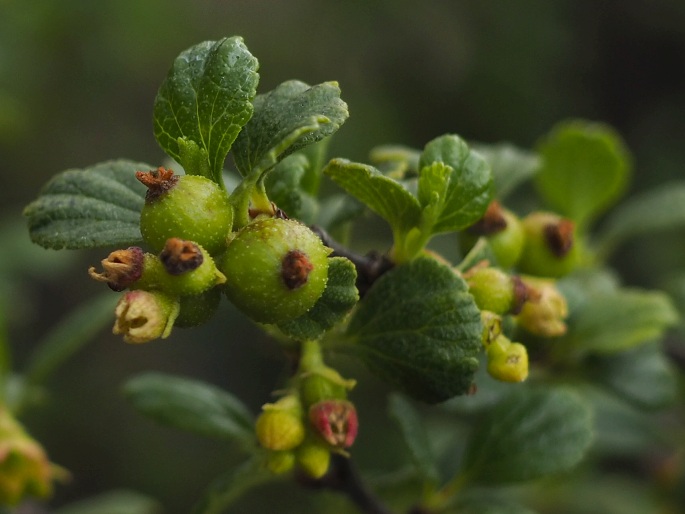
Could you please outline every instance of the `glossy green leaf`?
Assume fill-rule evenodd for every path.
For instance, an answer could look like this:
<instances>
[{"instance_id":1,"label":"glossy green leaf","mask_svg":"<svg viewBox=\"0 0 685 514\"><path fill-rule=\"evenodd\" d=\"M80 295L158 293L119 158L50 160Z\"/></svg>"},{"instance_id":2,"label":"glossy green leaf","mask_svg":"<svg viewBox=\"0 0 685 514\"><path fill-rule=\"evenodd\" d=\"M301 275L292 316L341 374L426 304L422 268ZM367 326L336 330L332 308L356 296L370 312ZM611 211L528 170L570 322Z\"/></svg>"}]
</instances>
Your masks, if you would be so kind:
<instances>
[{"instance_id":1,"label":"glossy green leaf","mask_svg":"<svg viewBox=\"0 0 685 514\"><path fill-rule=\"evenodd\" d=\"M306 156L298 152L287 157L278 163L266 177L265 186L269 199L287 214L289 218L297 219L307 224L314 223L318 209L318 203L316 198L304 190L303 184L311 169L311 164Z\"/></svg>"},{"instance_id":2,"label":"glossy green leaf","mask_svg":"<svg viewBox=\"0 0 685 514\"><path fill-rule=\"evenodd\" d=\"M254 115L239 135L234 147L234 160L239 171L244 177L254 170L262 172L270 168L284 157L311 144L319 141L336 132L348 117L347 105L340 98L340 90L336 82L328 82L313 86L295 80L285 82L266 94L258 95L254 101Z\"/></svg>"},{"instance_id":3,"label":"glossy green leaf","mask_svg":"<svg viewBox=\"0 0 685 514\"><path fill-rule=\"evenodd\" d=\"M96 496L84 499L55 510L53 514L161 514L163 511L161 504L153 498L133 491L123 490L117 490L100 494Z\"/></svg>"},{"instance_id":4,"label":"glossy green leaf","mask_svg":"<svg viewBox=\"0 0 685 514\"><path fill-rule=\"evenodd\" d=\"M462 471L471 482L493 485L529 480L569 470L579 463L588 449L592 440L591 409L576 393L564 388L529 389L524 388L516 391L497 404L479 424L475 426L467 447Z\"/></svg>"},{"instance_id":5,"label":"glossy green leaf","mask_svg":"<svg viewBox=\"0 0 685 514\"><path fill-rule=\"evenodd\" d=\"M324 169L324 174L331 178L334 182L385 220L396 230L402 232L407 231L418 223L421 208L416 198L397 181L382 174L376 169L371 166L352 162L342 159L332 159Z\"/></svg>"},{"instance_id":6,"label":"glossy green leaf","mask_svg":"<svg viewBox=\"0 0 685 514\"><path fill-rule=\"evenodd\" d=\"M239 467L232 469L221 475L212 482L192 510L192 514L223 514L227 508L249 490L273 479L276 476L267 469L259 458L252 458Z\"/></svg>"},{"instance_id":7,"label":"glossy green leaf","mask_svg":"<svg viewBox=\"0 0 685 514\"><path fill-rule=\"evenodd\" d=\"M140 244L142 240L139 228L140 215L147 189L135 177L135 171L146 171L152 169L150 165L124 160L104 162L84 169L70 169L56 175L43 187L38 198L25 208L24 213L28 220L29 233L32 241L46 248L59 249L63 248L74 249Z\"/></svg>"},{"instance_id":8,"label":"glossy green leaf","mask_svg":"<svg viewBox=\"0 0 685 514\"><path fill-rule=\"evenodd\" d=\"M416 399L430 403L437 403L469 391L478 365L478 355L481 349L481 324L480 313L467 289L465 282L450 268L430 258L417 258L386 273L373 285L353 315L347 332L349 339L341 349L359 358L377 375Z\"/></svg>"},{"instance_id":9,"label":"glossy green leaf","mask_svg":"<svg viewBox=\"0 0 685 514\"><path fill-rule=\"evenodd\" d=\"M569 331L564 341L577 351L586 351L592 353L612 353L631 348L648 342L657 340L663 335L664 331L678 322L679 316L668 296L660 292L624 288L611 292L597 294L589 298L574 314L569 325Z\"/></svg>"},{"instance_id":10,"label":"glossy green leaf","mask_svg":"<svg viewBox=\"0 0 685 514\"><path fill-rule=\"evenodd\" d=\"M599 242L603 249L605 254L614 249L622 242L632 237L654 233L667 230L685 227L685 181L678 181L661 185L657 188L637 195L628 199L609 214L598 237Z\"/></svg>"},{"instance_id":11,"label":"glossy green leaf","mask_svg":"<svg viewBox=\"0 0 685 514\"><path fill-rule=\"evenodd\" d=\"M209 169L213 180L220 182L225 159L239 132L252 116L254 99L259 78L257 61L250 53L239 36L213 41L207 41L194 46L183 52L178 56L159 90L154 103L154 134L162 149L179 162L189 174L203 174Z\"/></svg>"},{"instance_id":12,"label":"glossy green leaf","mask_svg":"<svg viewBox=\"0 0 685 514\"><path fill-rule=\"evenodd\" d=\"M587 366L591 377L628 402L645 409L659 409L673 404L676 400L678 380L675 370L664 354L660 345L656 343L651 343L607 356L596 356L588 361Z\"/></svg>"},{"instance_id":13,"label":"glossy green leaf","mask_svg":"<svg viewBox=\"0 0 685 514\"><path fill-rule=\"evenodd\" d=\"M465 142L456 135L446 135L434 139L426 145L420 159L419 197L423 199L421 204L425 205L429 194L420 192L432 190L440 196L440 213L431 230L433 234L460 230L473 224L481 218L492 198L492 175L489 166L483 157L471 150ZM449 168L449 174L444 178L436 178L436 170L433 163L442 163ZM421 186L423 174L430 171L432 176L427 185ZM446 185L441 184L443 180L447 181Z\"/></svg>"},{"instance_id":14,"label":"glossy green leaf","mask_svg":"<svg viewBox=\"0 0 685 514\"><path fill-rule=\"evenodd\" d=\"M312 308L306 313L298 318L278 325L279 329L289 337L300 340L311 340L318 339L327 331L343 320L359 300L359 295L355 285L357 276L356 268L347 258L339 257L329 258L328 282L323 294Z\"/></svg>"},{"instance_id":15,"label":"glossy green leaf","mask_svg":"<svg viewBox=\"0 0 685 514\"><path fill-rule=\"evenodd\" d=\"M499 200L505 199L516 187L529 180L536 174L540 165L540 157L534 153L517 147L508 143L504 143L489 145L477 143L469 145L484 158L491 168L494 184L494 196Z\"/></svg>"},{"instance_id":16,"label":"glossy green leaf","mask_svg":"<svg viewBox=\"0 0 685 514\"><path fill-rule=\"evenodd\" d=\"M208 437L227 440L239 440L248 444L254 441L253 417L242 402L229 393L211 385L199 381L153 372L149 372L130 379L125 385L124 392L127 398L137 410L160 423Z\"/></svg>"},{"instance_id":17,"label":"glossy green leaf","mask_svg":"<svg viewBox=\"0 0 685 514\"><path fill-rule=\"evenodd\" d=\"M413 405L399 394L391 394L388 405L390 415L399 425L404 441L407 446L414 465L421 477L426 481L432 484L437 484L440 478L436 457L430 444L430 440L423 421Z\"/></svg>"},{"instance_id":18,"label":"glossy green leaf","mask_svg":"<svg viewBox=\"0 0 685 514\"><path fill-rule=\"evenodd\" d=\"M539 146L541 165L535 177L535 183L544 200L555 210L585 226L619 198L626 188L629 176L630 164L630 156L618 134L609 126L577 120L562 123L556 126Z\"/></svg>"}]
</instances>

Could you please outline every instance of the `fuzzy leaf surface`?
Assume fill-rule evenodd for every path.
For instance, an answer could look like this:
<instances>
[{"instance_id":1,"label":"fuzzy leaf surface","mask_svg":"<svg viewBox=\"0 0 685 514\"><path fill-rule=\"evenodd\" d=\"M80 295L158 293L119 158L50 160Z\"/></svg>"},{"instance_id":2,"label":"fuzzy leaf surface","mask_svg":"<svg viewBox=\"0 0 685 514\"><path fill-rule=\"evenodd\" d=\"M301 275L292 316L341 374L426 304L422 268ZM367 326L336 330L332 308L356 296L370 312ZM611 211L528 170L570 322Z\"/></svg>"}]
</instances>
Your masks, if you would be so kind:
<instances>
[{"instance_id":1,"label":"fuzzy leaf surface","mask_svg":"<svg viewBox=\"0 0 685 514\"><path fill-rule=\"evenodd\" d=\"M422 419L412 404L399 394L391 394L388 405L390 415L398 424L414 465L423 479L429 483L438 484L440 477L437 465L437 460L431 446L429 437Z\"/></svg>"},{"instance_id":2,"label":"fuzzy leaf surface","mask_svg":"<svg viewBox=\"0 0 685 514\"><path fill-rule=\"evenodd\" d=\"M160 88L154 103L154 134L162 149L184 166L188 174L203 174L200 162L205 159L214 180L219 182L225 159L241 129L252 116L254 99L259 78L257 60L250 53L239 36L213 41L207 41L194 46L181 53L176 59Z\"/></svg>"},{"instance_id":3,"label":"fuzzy leaf surface","mask_svg":"<svg viewBox=\"0 0 685 514\"><path fill-rule=\"evenodd\" d=\"M660 338L665 330L678 322L679 316L669 297L661 292L622 288L612 292L592 296L577 310L570 322L566 341L578 350L593 353L612 353L631 348Z\"/></svg>"},{"instance_id":4,"label":"fuzzy leaf surface","mask_svg":"<svg viewBox=\"0 0 685 514\"><path fill-rule=\"evenodd\" d=\"M630 168L630 157L620 137L609 126L577 120L558 124L538 147L541 165L535 177L535 183L540 193L547 203L561 214L571 218L583 226L614 203L624 191L628 181Z\"/></svg>"},{"instance_id":5,"label":"fuzzy leaf surface","mask_svg":"<svg viewBox=\"0 0 685 514\"><path fill-rule=\"evenodd\" d=\"M359 300L359 295L355 284L357 275L355 266L347 258L339 257L329 258L328 281L323 294L312 308L305 314L293 320L277 325L284 334L299 341L319 339L324 333L343 320Z\"/></svg>"},{"instance_id":6,"label":"fuzzy leaf surface","mask_svg":"<svg viewBox=\"0 0 685 514\"><path fill-rule=\"evenodd\" d=\"M642 409L658 409L673 404L677 397L677 375L658 343L650 343L632 349L607 356L597 356L591 359L589 368L593 378L620 397Z\"/></svg>"},{"instance_id":7,"label":"fuzzy leaf surface","mask_svg":"<svg viewBox=\"0 0 685 514\"><path fill-rule=\"evenodd\" d=\"M254 440L253 418L242 402L229 393L211 385L198 381L161 373L149 372L129 380L124 387L124 394L136 409L160 423L208 437L227 440L239 440L249 443Z\"/></svg>"},{"instance_id":8,"label":"fuzzy leaf surface","mask_svg":"<svg viewBox=\"0 0 685 514\"><path fill-rule=\"evenodd\" d=\"M629 238L671 229L682 228L685 224L685 181L675 181L630 198L613 210L608 216L599 237L601 244L608 248L612 249Z\"/></svg>"},{"instance_id":9,"label":"fuzzy leaf surface","mask_svg":"<svg viewBox=\"0 0 685 514\"><path fill-rule=\"evenodd\" d=\"M445 135L430 141L425 147L419 162L420 173L419 180L419 199L427 206L428 192L432 190L440 196L440 211L432 228L432 234L461 230L473 224L481 218L491 200L493 180L490 168L484 158L470 148L462 139L455 135ZM450 170L445 176L436 173L435 163L443 163ZM422 176L430 170L432 178L422 187Z\"/></svg>"},{"instance_id":10,"label":"fuzzy leaf surface","mask_svg":"<svg viewBox=\"0 0 685 514\"><path fill-rule=\"evenodd\" d=\"M254 169L264 171L270 168L284 157L310 144L318 142L336 132L348 117L347 105L340 97L340 90L336 82L328 82L313 86L295 80L285 82L270 92L259 95L254 99L254 115L241 132L236 141L234 148L234 160L238 169L244 177Z\"/></svg>"},{"instance_id":11,"label":"fuzzy leaf surface","mask_svg":"<svg viewBox=\"0 0 685 514\"><path fill-rule=\"evenodd\" d=\"M348 161L344 159L332 159L324 169L324 173L338 185L389 223L394 230L405 232L417 224L420 216L421 208L417 199L404 187L397 181L384 175L372 166Z\"/></svg>"},{"instance_id":12,"label":"fuzzy leaf surface","mask_svg":"<svg viewBox=\"0 0 685 514\"><path fill-rule=\"evenodd\" d=\"M448 267L430 258L417 258L386 273L373 285L353 315L347 332L349 339L341 349L359 358L376 375L397 387L413 398L430 403L437 403L467 392L471 386L474 374L478 367L478 355L481 349L481 324L480 313L467 289L465 282Z\"/></svg>"},{"instance_id":13,"label":"fuzzy leaf surface","mask_svg":"<svg viewBox=\"0 0 685 514\"><path fill-rule=\"evenodd\" d=\"M154 168L146 164L124 160L106 161L84 169L70 169L57 174L42 189L38 198L25 208L24 213L28 220L29 233L32 241L45 248L58 249L78 249L111 246L124 246L142 243L139 225L146 189L135 177L135 171L145 171Z\"/></svg>"},{"instance_id":14,"label":"fuzzy leaf surface","mask_svg":"<svg viewBox=\"0 0 685 514\"><path fill-rule=\"evenodd\" d=\"M534 479L550 474L564 472L575 466L582 459L592 440L591 408L574 392L563 388L532 389L524 388L508 396L495 406L475 429L467 445L463 471L471 481L488 485L503 484Z\"/></svg>"}]
</instances>

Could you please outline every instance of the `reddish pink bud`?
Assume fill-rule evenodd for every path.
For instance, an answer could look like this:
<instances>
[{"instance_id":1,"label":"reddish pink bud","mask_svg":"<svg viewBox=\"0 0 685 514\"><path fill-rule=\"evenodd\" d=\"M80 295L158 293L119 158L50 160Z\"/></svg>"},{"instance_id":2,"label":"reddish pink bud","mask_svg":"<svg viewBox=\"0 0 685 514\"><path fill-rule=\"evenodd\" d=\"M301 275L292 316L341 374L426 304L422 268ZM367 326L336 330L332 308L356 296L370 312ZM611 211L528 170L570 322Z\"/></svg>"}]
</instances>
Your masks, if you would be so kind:
<instances>
[{"instance_id":1,"label":"reddish pink bud","mask_svg":"<svg viewBox=\"0 0 685 514\"><path fill-rule=\"evenodd\" d=\"M356 410L354 406L351 402L343 400L324 400L311 406L309 410L309 419L312 426L315 430L327 443L336 448L349 448L353 443L356 438L358 431L358 419Z\"/></svg>"}]
</instances>

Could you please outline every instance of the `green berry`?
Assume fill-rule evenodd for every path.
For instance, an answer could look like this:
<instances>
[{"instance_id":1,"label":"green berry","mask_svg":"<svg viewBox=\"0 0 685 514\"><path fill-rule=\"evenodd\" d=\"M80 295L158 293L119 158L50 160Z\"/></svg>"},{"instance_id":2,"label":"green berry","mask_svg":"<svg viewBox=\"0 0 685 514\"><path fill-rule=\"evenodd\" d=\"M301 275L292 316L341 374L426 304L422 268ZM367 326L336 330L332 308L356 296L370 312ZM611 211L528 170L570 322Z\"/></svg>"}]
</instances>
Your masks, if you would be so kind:
<instances>
[{"instance_id":1,"label":"green berry","mask_svg":"<svg viewBox=\"0 0 685 514\"><path fill-rule=\"evenodd\" d=\"M198 326L210 320L220 304L221 296L221 288L213 287L204 292L197 295L183 296L180 297L180 311L175 323L176 327L186 328Z\"/></svg>"},{"instance_id":2,"label":"green berry","mask_svg":"<svg viewBox=\"0 0 685 514\"><path fill-rule=\"evenodd\" d=\"M225 277L217 268L210 254L199 245L193 242L171 237L166 243L159 256L159 260L166 272L160 278L160 288L169 294L179 296L198 295L217 285L225 283Z\"/></svg>"},{"instance_id":3,"label":"green berry","mask_svg":"<svg viewBox=\"0 0 685 514\"><path fill-rule=\"evenodd\" d=\"M498 266L504 269L508 269L516 265L522 253L525 240L525 234L520 220L514 213L501 206L499 202L493 201L479 221L468 229L465 235L467 241L471 239L475 242L476 237L481 236L486 237L489 245L497 261Z\"/></svg>"},{"instance_id":4,"label":"green berry","mask_svg":"<svg viewBox=\"0 0 685 514\"><path fill-rule=\"evenodd\" d=\"M534 212L525 217L522 221L525 234L524 250L518 264L519 269L524 273L537 276L550 277L560 277L569 273L578 265L580 253L573 221L550 212Z\"/></svg>"},{"instance_id":5,"label":"green berry","mask_svg":"<svg viewBox=\"0 0 685 514\"><path fill-rule=\"evenodd\" d=\"M197 242L211 254L217 254L226 248L226 238L232 228L233 212L227 195L218 184L202 176L188 175L174 175L172 171L161 168L148 172L136 172L136 178L148 187L145 204L141 212L140 229L144 240L154 251L159 252L169 238L176 237Z\"/></svg>"},{"instance_id":6,"label":"green berry","mask_svg":"<svg viewBox=\"0 0 685 514\"><path fill-rule=\"evenodd\" d=\"M304 474L313 479L318 479L324 476L328 470L330 464L331 454L330 448L317 441L310 441L308 440L299 447L296 451L296 460L298 465Z\"/></svg>"},{"instance_id":7,"label":"green berry","mask_svg":"<svg viewBox=\"0 0 685 514\"><path fill-rule=\"evenodd\" d=\"M226 277L225 292L231 302L255 321L265 323L279 323L299 317L308 311L320 297L325 289L328 276L328 255L330 251L310 229L297 221L278 218L265 218L250 223L233 238L220 262L219 267Z\"/></svg>"},{"instance_id":8,"label":"green berry","mask_svg":"<svg viewBox=\"0 0 685 514\"><path fill-rule=\"evenodd\" d=\"M291 470L295 464L295 453L292 451L272 451L268 453L266 464L267 469L275 474L282 474Z\"/></svg>"},{"instance_id":9,"label":"green berry","mask_svg":"<svg viewBox=\"0 0 685 514\"><path fill-rule=\"evenodd\" d=\"M494 378L501 381L510 382L522 382L528 377L528 355L525 346L519 343L513 343L503 335L499 335L488 347L487 352L487 372Z\"/></svg>"},{"instance_id":10,"label":"green berry","mask_svg":"<svg viewBox=\"0 0 685 514\"><path fill-rule=\"evenodd\" d=\"M504 314L509 312L513 306L515 297L514 282L511 276L498 268L486 267L475 267L464 275L469 287L469 291L473 296L476 303L479 309L493 312L497 314Z\"/></svg>"}]
</instances>

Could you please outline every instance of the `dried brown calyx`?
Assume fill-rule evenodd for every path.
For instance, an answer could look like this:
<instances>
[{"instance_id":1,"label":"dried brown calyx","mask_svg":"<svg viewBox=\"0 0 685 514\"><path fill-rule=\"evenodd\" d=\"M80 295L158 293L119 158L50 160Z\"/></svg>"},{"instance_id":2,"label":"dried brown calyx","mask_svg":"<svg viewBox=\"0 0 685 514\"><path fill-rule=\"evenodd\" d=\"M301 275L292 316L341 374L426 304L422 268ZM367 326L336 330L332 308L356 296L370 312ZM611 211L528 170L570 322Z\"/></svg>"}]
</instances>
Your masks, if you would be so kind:
<instances>
[{"instance_id":1,"label":"dried brown calyx","mask_svg":"<svg viewBox=\"0 0 685 514\"><path fill-rule=\"evenodd\" d=\"M202 265L204 258L202 250L196 243L178 238L169 238L159 256L161 262L169 274L176 276L197 269Z\"/></svg>"},{"instance_id":2,"label":"dried brown calyx","mask_svg":"<svg viewBox=\"0 0 685 514\"><path fill-rule=\"evenodd\" d=\"M115 291L123 291L141 278L144 267L144 251L139 247L128 247L130 248L113 251L106 258L101 261L103 271L98 273L94 267L90 267L88 271L89 275L94 279L101 282L106 282L111 289Z\"/></svg>"},{"instance_id":3,"label":"dried brown calyx","mask_svg":"<svg viewBox=\"0 0 685 514\"><path fill-rule=\"evenodd\" d=\"M479 221L467 229L469 233L480 236L487 236L495 234L502 231L507 228L507 223L502 206L499 202L495 200L490 203L483 216Z\"/></svg>"},{"instance_id":4,"label":"dried brown calyx","mask_svg":"<svg viewBox=\"0 0 685 514\"><path fill-rule=\"evenodd\" d=\"M282 260L281 270L281 274L286 287L291 290L297 289L307 283L310 272L313 270L313 265L306 254L298 250L290 250Z\"/></svg>"},{"instance_id":5,"label":"dried brown calyx","mask_svg":"<svg viewBox=\"0 0 685 514\"><path fill-rule=\"evenodd\" d=\"M149 189L146 194L146 201L153 201L175 186L179 179L179 176L174 174L172 170L160 166L158 169L146 172L140 171L136 171L136 178Z\"/></svg>"},{"instance_id":6,"label":"dried brown calyx","mask_svg":"<svg viewBox=\"0 0 685 514\"><path fill-rule=\"evenodd\" d=\"M574 243L574 232L575 226L574 222L568 219L562 219L557 222L546 225L543 230L545 239L550 250L556 257L561 258L568 254L572 248Z\"/></svg>"}]
</instances>

